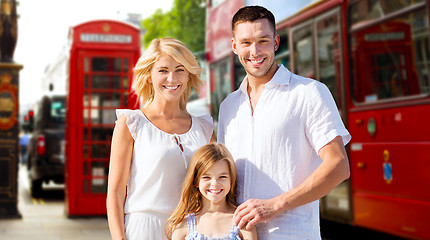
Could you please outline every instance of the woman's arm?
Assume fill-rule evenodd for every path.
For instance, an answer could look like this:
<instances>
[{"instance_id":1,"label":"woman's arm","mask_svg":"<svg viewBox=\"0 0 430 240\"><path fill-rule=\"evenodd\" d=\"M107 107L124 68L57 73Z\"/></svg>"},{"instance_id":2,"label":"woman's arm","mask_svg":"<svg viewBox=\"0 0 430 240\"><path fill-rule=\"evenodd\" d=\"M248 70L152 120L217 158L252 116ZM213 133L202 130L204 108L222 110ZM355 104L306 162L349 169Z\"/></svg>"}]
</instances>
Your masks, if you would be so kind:
<instances>
[{"instance_id":1,"label":"woman's arm","mask_svg":"<svg viewBox=\"0 0 430 240\"><path fill-rule=\"evenodd\" d=\"M188 228L186 223L183 222L173 231L171 240L184 240L188 233Z\"/></svg>"},{"instance_id":2,"label":"woman's arm","mask_svg":"<svg viewBox=\"0 0 430 240\"><path fill-rule=\"evenodd\" d=\"M108 180L107 201L106 203L109 228L113 240L120 239L126 239L124 221L124 204L126 193L126 187L129 176L129 172L133 148L134 140L132 137L126 124L126 118L123 114L117 121L114 129L111 147L111 151L109 171Z\"/></svg>"}]
</instances>

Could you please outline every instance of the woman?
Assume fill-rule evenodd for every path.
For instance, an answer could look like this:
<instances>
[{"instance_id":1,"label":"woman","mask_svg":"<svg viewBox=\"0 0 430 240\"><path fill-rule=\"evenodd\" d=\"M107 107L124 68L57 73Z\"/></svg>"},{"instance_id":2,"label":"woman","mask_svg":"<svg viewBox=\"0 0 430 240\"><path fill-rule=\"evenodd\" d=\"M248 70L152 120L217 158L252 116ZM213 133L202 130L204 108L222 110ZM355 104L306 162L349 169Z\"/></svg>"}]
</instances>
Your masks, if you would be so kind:
<instances>
[{"instance_id":1,"label":"woman","mask_svg":"<svg viewBox=\"0 0 430 240\"><path fill-rule=\"evenodd\" d=\"M113 239L165 239L164 226L167 219L179 202L181 185L186 174L188 164L194 152L200 147L206 144L214 138L212 120L211 116L195 117L190 115L186 109L186 104L192 88L198 90L201 83L199 76L201 70L193 54L178 40L169 38L153 40L134 68L135 74L135 79L132 86L142 101L144 108L137 110L117 110L118 119L113 134L108 185L107 208L109 227Z\"/></svg>"}]
</instances>

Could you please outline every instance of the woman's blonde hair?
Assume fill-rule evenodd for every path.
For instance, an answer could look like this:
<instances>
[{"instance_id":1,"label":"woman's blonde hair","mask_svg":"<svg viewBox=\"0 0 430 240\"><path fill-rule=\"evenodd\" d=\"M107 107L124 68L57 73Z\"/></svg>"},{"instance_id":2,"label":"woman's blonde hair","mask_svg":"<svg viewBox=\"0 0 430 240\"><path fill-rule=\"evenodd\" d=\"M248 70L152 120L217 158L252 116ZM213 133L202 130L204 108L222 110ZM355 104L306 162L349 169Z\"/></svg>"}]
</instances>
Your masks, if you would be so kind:
<instances>
[{"instance_id":1,"label":"woman's blonde hair","mask_svg":"<svg viewBox=\"0 0 430 240\"><path fill-rule=\"evenodd\" d=\"M154 89L150 80L151 78L151 71L154 64L163 55L167 55L171 57L176 61L184 66L189 73L190 77L185 90L180 99L180 108L186 111L186 105L192 88L198 93L200 87L202 83L200 76L202 70L192 52L179 40L171 38L153 39L144 53L139 59L134 68L134 80L132 86L133 89L137 94L140 100L141 99L144 106L152 102L154 98Z\"/></svg>"},{"instance_id":2,"label":"woman's blonde hair","mask_svg":"<svg viewBox=\"0 0 430 240\"><path fill-rule=\"evenodd\" d=\"M203 146L193 155L183 185L182 195L178 205L167 221L165 229L167 237L170 239L173 232L179 224L181 224L186 216L191 213L199 213L203 207L203 199L198 187L200 178L218 161L225 161L227 164L229 169L231 189L230 190L226 197L227 203L237 207L236 197L237 175L236 166L233 157L225 146L225 145L218 143L210 143Z\"/></svg>"}]
</instances>

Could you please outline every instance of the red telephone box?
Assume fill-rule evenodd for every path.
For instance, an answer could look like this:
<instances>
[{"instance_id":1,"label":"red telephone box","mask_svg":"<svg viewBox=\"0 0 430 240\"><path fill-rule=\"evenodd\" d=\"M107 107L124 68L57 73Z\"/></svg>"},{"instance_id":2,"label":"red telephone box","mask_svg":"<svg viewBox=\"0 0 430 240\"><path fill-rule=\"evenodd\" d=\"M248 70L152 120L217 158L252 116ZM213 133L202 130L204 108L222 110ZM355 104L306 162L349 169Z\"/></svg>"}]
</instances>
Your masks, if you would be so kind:
<instances>
[{"instance_id":1,"label":"red telephone box","mask_svg":"<svg viewBox=\"0 0 430 240\"><path fill-rule=\"evenodd\" d=\"M116 118L114 109L121 108L137 108L136 96L131 94L132 70L140 55L140 33L138 28L123 22L108 20L97 20L83 23L72 28L69 34L70 49L68 89L67 108L65 191L65 208L68 216L106 215L106 205L107 179L109 163L111 139Z\"/></svg>"}]
</instances>

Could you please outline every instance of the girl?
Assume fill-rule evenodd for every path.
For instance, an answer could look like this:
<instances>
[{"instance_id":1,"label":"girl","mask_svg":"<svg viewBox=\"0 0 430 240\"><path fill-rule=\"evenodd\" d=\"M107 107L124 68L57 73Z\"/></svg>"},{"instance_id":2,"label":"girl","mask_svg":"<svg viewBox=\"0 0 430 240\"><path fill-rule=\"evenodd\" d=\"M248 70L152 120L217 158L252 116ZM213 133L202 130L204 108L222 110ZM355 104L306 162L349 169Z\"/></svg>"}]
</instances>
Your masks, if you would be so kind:
<instances>
[{"instance_id":1,"label":"girl","mask_svg":"<svg viewBox=\"0 0 430 240\"><path fill-rule=\"evenodd\" d=\"M199 75L201 70L194 56L180 41L170 38L154 39L134 68L135 74L133 88L142 100L144 108L136 110L117 110L118 119L113 133L108 183L107 204L108 221L112 239L166 239L164 232L164 224L173 211L180 198L178 191L185 177L189 161L194 152L202 146L208 143L213 135L212 119L209 115L201 117L193 117L186 111L186 104L192 88L198 89L201 82Z\"/></svg>"},{"instance_id":2,"label":"girl","mask_svg":"<svg viewBox=\"0 0 430 240\"><path fill-rule=\"evenodd\" d=\"M200 148L195 154L191 160L183 186L182 196L176 209L167 221L166 228L166 234L169 239L178 240L206 239L231 240L247 239L252 240L257 239L257 232L255 227L248 231L239 229L233 225L233 214L236 208L236 202L235 195L237 179L236 167L233 158L227 149L223 144L211 143Z\"/></svg>"}]
</instances>

